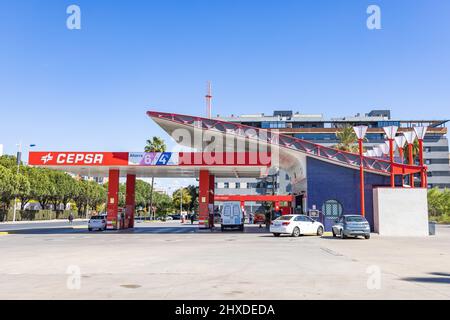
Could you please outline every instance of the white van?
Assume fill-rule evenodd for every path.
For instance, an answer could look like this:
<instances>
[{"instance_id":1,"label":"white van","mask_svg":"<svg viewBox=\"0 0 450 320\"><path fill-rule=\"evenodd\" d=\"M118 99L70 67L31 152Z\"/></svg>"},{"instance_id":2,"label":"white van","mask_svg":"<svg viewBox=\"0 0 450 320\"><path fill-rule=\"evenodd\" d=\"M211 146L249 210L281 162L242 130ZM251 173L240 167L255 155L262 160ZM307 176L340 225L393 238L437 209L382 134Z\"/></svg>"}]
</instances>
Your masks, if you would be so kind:
<instances>
[{"instance_id":1,"label":"white van","mask_svg":"<svg viewBox=\"0 0 450 320\"><path fill-rule=\"evenodd\" d=\"M242 231L244 230L244 226L243 213L239 202L225 202L222 208L221 213L221 228L222 232L225 228L237 228Z\"/></svg>"}]
</instances>

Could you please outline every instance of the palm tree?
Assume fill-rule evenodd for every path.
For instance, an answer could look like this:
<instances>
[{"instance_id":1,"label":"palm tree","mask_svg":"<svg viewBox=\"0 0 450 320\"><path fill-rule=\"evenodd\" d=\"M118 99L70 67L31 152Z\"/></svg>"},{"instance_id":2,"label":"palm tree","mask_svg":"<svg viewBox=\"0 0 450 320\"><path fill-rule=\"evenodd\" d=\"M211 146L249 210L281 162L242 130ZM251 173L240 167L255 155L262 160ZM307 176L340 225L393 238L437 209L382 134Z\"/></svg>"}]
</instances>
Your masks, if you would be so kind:
<instances>
[{"instance_id":1,"label":"palm tree","mask_svg":"<svg viewBox=\"0 0 450 320\"><path fill-rule=\"evenodd\" d=\"M337 131L336 136L339 141L339 143L335 146L334 146L336 149L348 152L358 153L359 152L359 148L357 144L358 140L356 134L351 126L345 126L343 127Z\"/></svg>"},{"instance_id":2,"label":"palm tree","mask_svg":"<svg viewBox=\"0 0 450 320\"><path fill-rule=\"evenodd\" d=\"M146 141L146 145L144 149L144 151L148 153L153 152L165 152L167 148L167 147L163 139L159 137L154 136L150 141L150 139ZM150 208L151 214L152 216L153 206L153 194L154 182L154 178L153 176L151 181L150 200Z\"/></svg>"},{"instance_id":3,"label":"palm tree","mask_svg":"<svg viewBox=\"0 0 450 320\"><path fill-rule=\"evenodd\" d=\"M414 160L419 154L419 143L417 139L416 139L413 144L412 154L413 156L413 161L412 161L414 164ZM409 148L408 144L405 144L404 148L405 162L408 163L409 163Z\"/></svg>"}]
</instances>

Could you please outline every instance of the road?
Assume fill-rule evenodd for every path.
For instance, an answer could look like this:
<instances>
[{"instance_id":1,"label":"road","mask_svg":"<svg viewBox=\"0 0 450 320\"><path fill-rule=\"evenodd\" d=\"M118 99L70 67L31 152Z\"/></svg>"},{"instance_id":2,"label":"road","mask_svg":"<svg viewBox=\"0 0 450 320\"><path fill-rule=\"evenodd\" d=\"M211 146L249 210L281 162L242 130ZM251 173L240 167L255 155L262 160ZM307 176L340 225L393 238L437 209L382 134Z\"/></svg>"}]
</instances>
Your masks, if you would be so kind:
<instances>
[{"instance_id":1,"label":"road","mask_svg":"<svg viewBox=\"0 0 450 320\"><path fill-rule=\"evenodd\" d=\"M84 226L43 231L38 229L0 235L0 249L2 260L0 267L0 299L252 299L450 299L450 226L438 226L436 236L424 238L386 238L373 235L370 240L358 239L341 240L326 236L321 238L313 236L275 238L263 229L249 228L246 233L232 232L199 232L195 226L182 226L177 222L167 223L139 223L134 231L88 232Z\"/></svg>"}]
</instances>

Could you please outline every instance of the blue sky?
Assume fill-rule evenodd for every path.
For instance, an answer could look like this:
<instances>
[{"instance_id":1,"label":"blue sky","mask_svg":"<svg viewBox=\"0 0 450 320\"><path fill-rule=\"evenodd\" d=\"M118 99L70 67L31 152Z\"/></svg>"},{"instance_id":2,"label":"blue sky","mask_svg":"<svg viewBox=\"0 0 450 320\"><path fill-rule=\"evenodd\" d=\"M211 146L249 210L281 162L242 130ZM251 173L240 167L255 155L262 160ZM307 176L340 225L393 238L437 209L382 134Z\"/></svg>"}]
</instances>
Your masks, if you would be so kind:
<instances>
[{"instance_id":1,"label":"blue sky","mask_svg":"<svg viewBox=\"0 0 450 320\"><path fill-rule=\"evenodd\" d=\"M16 0L1 0L0 5L0 144L4 144L5 152L14 154L17 141L36 144L39 150L141 151L146 138L155 135L167 137L144 113L149 109L201 115L205 114L204 99L206 80L212 80L214 93L213 113L224 115L260 112L270 113L274 109L290 109L306 113L322 113L329 117L364 113L373 108L391 108L394 117L421 118L450 118L450 0L397 0L393 1L335 0L296 1L254 0L160 0L156 1ZM369 4L379 4L382 15L382 30L367 30L366 25L366 10ZM66 25L66 8L73 3L81 7L81 30L67 30Z\"/></svg>"}]
</instances>

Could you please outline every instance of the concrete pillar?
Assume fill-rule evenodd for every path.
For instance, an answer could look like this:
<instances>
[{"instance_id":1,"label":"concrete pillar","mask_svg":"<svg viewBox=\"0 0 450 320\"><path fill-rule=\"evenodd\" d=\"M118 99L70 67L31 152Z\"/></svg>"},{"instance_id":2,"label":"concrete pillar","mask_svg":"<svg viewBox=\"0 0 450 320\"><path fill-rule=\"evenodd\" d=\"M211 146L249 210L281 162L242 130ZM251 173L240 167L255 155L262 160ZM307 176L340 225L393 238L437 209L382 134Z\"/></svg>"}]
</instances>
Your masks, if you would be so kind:
<instances>
[{"instance_id":1,"label":"concrete pillar","mask_svg":"<svg viewBox=\"0 0 450 320\"><path fill-rule=\"evenodd\" d=\"M107 213L107 229L119 229L118 220L118 213L119 191L119 181L120 173L118 169L110 169L109 174L108 190Z\"/></svg>"},{"instance_id":2,"label":"concrete pillar","mask_svg":"<svg viewBox=\"0 0 450 320\"><path fill-rule=\"evenodd\" d=\"M135 205L135 195L136 177L135 175L127 174L126 189L126 222L125 226L129 228L134 228Z\"/></svg>"}]
</instances>

